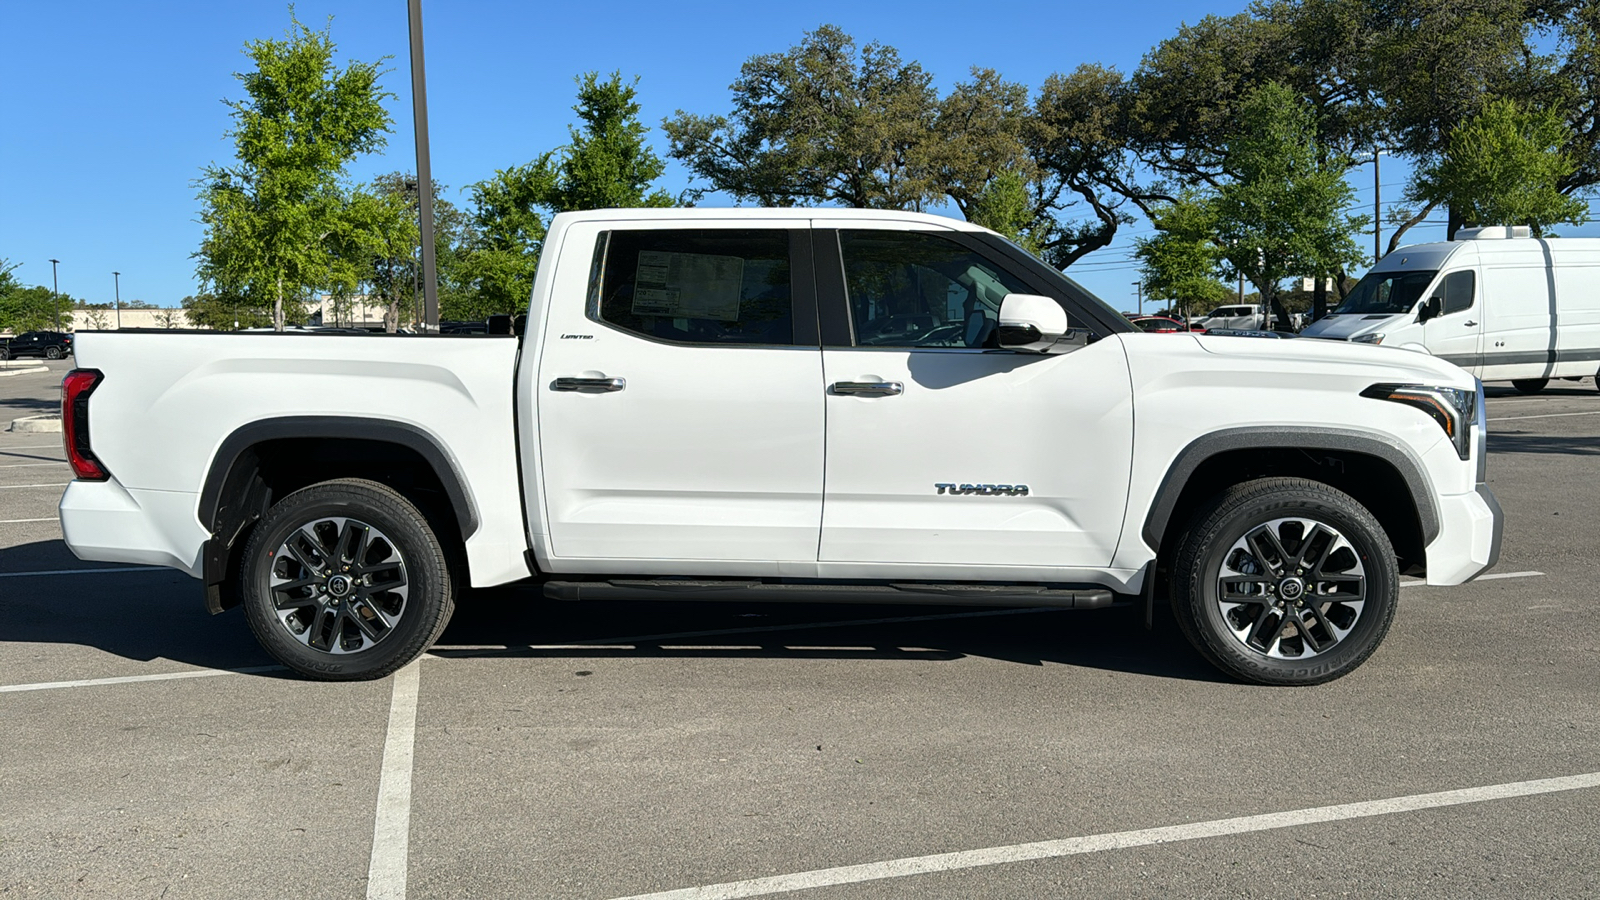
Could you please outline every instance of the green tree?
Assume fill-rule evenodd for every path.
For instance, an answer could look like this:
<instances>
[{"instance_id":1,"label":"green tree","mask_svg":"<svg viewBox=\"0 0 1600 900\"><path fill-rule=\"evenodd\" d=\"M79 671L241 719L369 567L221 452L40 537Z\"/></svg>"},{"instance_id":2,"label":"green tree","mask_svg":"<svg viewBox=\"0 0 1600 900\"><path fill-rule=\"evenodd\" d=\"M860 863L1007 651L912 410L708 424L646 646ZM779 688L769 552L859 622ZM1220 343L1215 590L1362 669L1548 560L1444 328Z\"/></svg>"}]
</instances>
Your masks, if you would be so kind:
<instances>
[{"instance_id":1,"label":"green tree","mask_svg":"<svg viewBox=\"0 0 1600 900\"><path fill-rule=\"evenodd\" d=\"M274 325L272 308L252 298L234 295L220 295L209 291L183 298L181 302L185 318L192 327L221 331L268 327Z\"/></svg>"},{"instance_id":2,"label":"green tree","mask_svg":"<svg viewBox=\"0 0 1600 900\"><path fill-rule=\"evenodd\" d=\"M1190 190L1172 202L1152 208L1150 218L1157 231L1154 237L1135 239L1135 258L1139 259L1144 292L1151 300L1166 301L1187 312L1208 307L1231 299L1232 291L1219 281L1225 261L1223 251L1216 241L1216 211L1210 199Z\"/></svg>"},{"instance_id":3,"label":"green tree","mask_svg":"<svg viewBox=\"0 0 1600 900\"><path fill-rule=\"evenodd\" d=\"M271 305L273 326L281 330L288 316L285 308L299 305L328 275L329 250L325 240L337 232L343 192L338 188L347 164L360 154L382 148L391 122L381 102L390 95L380 89L378 64L351 61L341 70L334 63L336 48L328 28L316 32L294 19L291 11L291 25L284 38L250 41L244 50L256 69L237 75L249 99L229 102L236 159L234 166L208 165L200 181L205 236L198 252L197 276L216 294L249 299L254 305Z\"/></svg>"},{"instance_id":4,"label":"green tree","mask_svg":"<svg viewBox=\"0 0 1600 900\"><path fill-rule=\"evenodd\" d=\"M581 124L569 127L570 144L521 166L496 171L494 176L471 186L474 211L470 225L470 249L460 261L461 278L475 289L469 297L465 292L449 306L451 317L480 320L488 315L515 313L527 304L546 227L546 216L562 212L603 208L662 207L674 204L670 195L651 186L664 170L664 164L645 143L648 129L638 121L637 79L625 85L619 72L602 82L594 72L579 77L578 103L573 107Z\"/></svg>"},{"instance_id":5,"label":"green tree","mask_svg":"<svg viewBox=\"0 0 1600 900\"><path fill-rule=\"evenodd\" d=\"M381 197L394 196L402 201L413 226L408 233L397 230L386 235L382 253L374 259L375 272L369 286L380 301L392 306L392 317L397 325L400 318L400 303L407 297L414 298L419 281L416 273L420 265L420 197L416 175L406 172L394 172L375 177L370 189ZM465 270L465 260L475 239L472 224L466 213L442 195L446 187L435 181L432 186L437 289L442 320L460 319L458 314L473 303L473 287Z\"/></svg>"},{"instance_id":6,"label":"green tree","mask_svg":"<svg viewBox=\"0 0 1600 900\"><path fill-rule=\"evenodd\" d=\"M1467 225L1529 225L1539 234L1557 223L1582 224L1587 221L1587 203L1561 192L1558 185L1579 166L1564 149L1572 133L1553 110L1526 109L1510 99L1491 100L1485 110L1454 131L1443 154L1415 175L1408 187L1408 198L1435 206L1445 204Z\"/></svg>"},{"instance_id":7,"label":"green tree","mask_svg":"<svg viewBox=\"0 0 1600 900\"><path fill-rule=\"evenodd\" d=\"M940 109L931 76L917 62L904 62L895 48L873 42L858 50L853 38L834 25L823 25L786 52L751 56L732 85L733 109L730 115L698 116L679 110L662 124L671 144L670 153L714 190L770 207L832 203L851 207L918 210L940 194L929 174L930 137ZM689 196L698 198L706 189L694 189Z\"/></svg>"},{"instance_id":8,"label":"green tree","mask_svg":"<svg viewBox=\"0 0 1600 900\"><path fill-rule=\"evenodd\" d=\"M1289 88L1273 83L1254 90L1242 107L1237 132L1225 144L1222 163L1233 178L1216 189L1209 201L1215 217L1215 239L1231 269L1246 276L1272 306L1281 322L1288 319L1278 295L1279 284L1291 276L1323 277L1337 274L1362 260L1352 235L1366 225L1366 218L1343 213L1353 202L1353 190L1343 178L1348 161L1320 145L1311 111Z\"/></svg>"}]
</instances>

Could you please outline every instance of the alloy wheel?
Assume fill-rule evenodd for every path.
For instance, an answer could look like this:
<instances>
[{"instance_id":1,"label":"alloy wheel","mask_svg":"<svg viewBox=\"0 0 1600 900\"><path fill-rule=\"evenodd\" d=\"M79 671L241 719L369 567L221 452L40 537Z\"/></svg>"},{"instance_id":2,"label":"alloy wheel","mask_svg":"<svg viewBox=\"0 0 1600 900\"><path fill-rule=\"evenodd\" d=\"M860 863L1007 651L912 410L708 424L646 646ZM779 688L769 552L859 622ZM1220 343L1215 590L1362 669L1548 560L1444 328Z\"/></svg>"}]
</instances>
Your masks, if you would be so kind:
<instances>
[{"instance_id":1,"label":"alloy wheel","mask_svg":"<svg viewBox=\"0 0 1600 900\"><path fill-rule=\"evenodd\" d=\"M409 588L405 561L394 541L377 528L353 518L327 517L304 523L285 538L273 554L267 585L278 620L294 639L310 648L333 654L359 653L388 638L406 611Z\"/></svg>"},{"instance_id":2,"label":"alloy wheel","mask_svg":"<svg viewBox=\"0 0 1600 900\"><path fill-rule=\"evenodd\" d=\"M1347 538L1329 524L1303 517L1276 519L1250 528L1224 555L1218 579L1217 603L1224 623L1235 639L1252 651L1277 659L1302 660L1332 651L1357 625L1367 600L1367 577L1360 556Z\"/></svg>"}]
</instances>

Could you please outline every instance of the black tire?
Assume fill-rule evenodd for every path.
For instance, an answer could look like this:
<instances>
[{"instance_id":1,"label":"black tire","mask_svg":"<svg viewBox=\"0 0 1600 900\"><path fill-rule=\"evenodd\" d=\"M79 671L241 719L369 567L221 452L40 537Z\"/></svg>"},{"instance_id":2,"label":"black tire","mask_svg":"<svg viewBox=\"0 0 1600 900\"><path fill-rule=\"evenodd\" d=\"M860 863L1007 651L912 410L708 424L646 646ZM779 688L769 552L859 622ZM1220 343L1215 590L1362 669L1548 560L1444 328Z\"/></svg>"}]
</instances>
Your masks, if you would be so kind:
<instances>
[{"instance_id":1,"label":"black tire","mask_svg":"<svg viewBox=\"0 0 1600 900\"><path fill-rule=\"evenodd\" d=\"M252 633L272 656L302 676L320 680L368 680L384 677L417 658L439 637L453 613L455 589L448 557L424 515L402 495L382 484L360 479L331 480L294 492L272 507L253 532L244 549L240 570L242 602Z\"/></svg>"},{"instance_id":2,"label":"black tire","mask_svg":"<svg viewBox=\"0 0 1600 900\"><path fill-rule=\"evenodd\" d=\"M10 352L8 348L0 347L0 361L5 361L10 359ZM1600 386L1600 376L1597 376L1597 386Z\"/></svg>"},{"instance_id":3,"label":"black tire","mask_svg":"<svg viewBox=\"0 0 1600 900\"><path fill-rule=\"evenodd\" d=\"M1376 650L1390 627L1397 603L1398 569L1391 543L1376 519L1350 496L1319 482L1290 478L1266 478L1231 487L1197 513L1180 539L1172 580L1172 609L1182 631L1199 653L1218 668L1239 679L1260 684L1298 686L1319 684L1341 677L1358 667ZM1230 603L1223 595L1225 577L1228 583ZM1309 597L1334 598L1307 603ZM1253 563L1265 571L1250 572Z\"/></svg>"},{"instance_id":4,"label":"black tire","mask_svg":"<svg viewBox=\"0 0 1600 900\"><path fill-rule=\"evenodd\" d=\"M1520 393L1526 395L1531 395L1539 393L1547 387L1550 379L1521 379L1512 381L1513 387Z\"/></svg>"},{"instance_id":5,"label":"black tire","mask_svg":"<svg viewBox=\"0 0 1600 900\"><path fill-rule=\"evenodd\" d=\"M58 360L63 357L63 353L60 347L51 346L46 348L45 353L46 358L52 360Z\"/></svg>"}]
</instances>

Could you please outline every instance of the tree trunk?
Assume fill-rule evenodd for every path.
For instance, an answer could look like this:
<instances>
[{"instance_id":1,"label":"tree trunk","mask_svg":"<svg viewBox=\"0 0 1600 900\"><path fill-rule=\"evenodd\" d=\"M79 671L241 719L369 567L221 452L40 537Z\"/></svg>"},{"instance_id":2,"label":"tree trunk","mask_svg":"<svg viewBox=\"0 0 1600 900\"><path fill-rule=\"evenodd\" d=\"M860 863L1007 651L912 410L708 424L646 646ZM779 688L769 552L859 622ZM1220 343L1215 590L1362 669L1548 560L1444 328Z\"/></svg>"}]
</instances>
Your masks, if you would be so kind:
<instances>
[{"instance_id":1,"label":"tree trunk","mask_svg":"<svg viewBox=\"0 0 1600 900\"><path fill-rule=\"evenodd\" d=\"M1327 279L1323 277L1317 277L1313 288L1312 321L1319 320L1327 315Z\"/></svg>"},{"instance_id":2,"label":"tree trunk","mask_svg":"<svg viewBox=\"0 0 1600 900\"><path fill-rule=\"evenodd\" d=\"M276 288L277 290L275 299L273 317L274 327L277 332L283 332L285 329L285 322L283 302L283 279L281 274L277 277Z\"/></svg>"},{"instance_id":3,"label":"tree trunk","mask_svg":"<svg viewBox=\"0 0 1600 900\"><path fill-rule=\"evenodd\" d=\"M1399 247L1401 238L1408 230L1421 222L1437 208L1438 203L1430 203L1425 206L1417 213L1405 222L1401 223L1391 236L1386 253L1392 253Z\"/></svg>"},{"instance_id":4,"label":"tree trunk","mask_svg":"<svg viewBox=\"0 0 1600 900\"><path fill-rule=\"evenodd\" d=\"M1459 212L1453 207L1448 207L1447 241L1453 241L1458 230L1466 224Z\"/></svg>"},{"instance_id":5,"label":"tree trunk","mask_svg":"<svg viewBox=\"0 0 1600 900\"><path fill-rule=\"evenodd\" d=\"M1265 324L1265 330L1276 330L1293 331L1292 322L1285 308L1282 304L1278 290L1274 288L1271 292L1263 294L1270 299L1267 308L1269 320ZM1273 318L1277 320L1278 329L1271 328Z\"/></svg>"}]
</instances>

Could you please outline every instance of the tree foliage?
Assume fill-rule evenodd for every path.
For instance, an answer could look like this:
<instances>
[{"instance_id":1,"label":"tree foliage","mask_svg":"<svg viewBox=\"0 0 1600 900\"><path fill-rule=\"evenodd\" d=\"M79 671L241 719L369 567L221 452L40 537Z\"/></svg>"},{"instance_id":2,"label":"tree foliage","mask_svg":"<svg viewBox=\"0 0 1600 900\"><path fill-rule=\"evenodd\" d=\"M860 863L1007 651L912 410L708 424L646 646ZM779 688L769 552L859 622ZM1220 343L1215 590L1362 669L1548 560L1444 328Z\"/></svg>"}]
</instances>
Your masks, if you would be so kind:
<instances>
[{"instance_id":1,"label":"tree foliage","mask_svg":"<svg viewBox=\"0 0 1600 900\"><path fill-rule=\"evenodd\" d=\"M1170 302L1179 309L1190 310L1226 301L1232 292L1218 280L1223 271L1224 254L1216 239L1217 224L1214 203L1197 192L1187 191L1173 201L1152 208L1150 218L1157 231L1154 237L1136 239L1135 257L1140 261L1143 291L1150 299Z\"/></svg>"},{"instance_id":2,"label":"tree foliage","mask_svg":"<svg viewBox=\"0 0 1600 900\"><path fill-rule=\"evenodd\" d=\"M1561 192L1559 186L1579 165L1565 149L1571 138L1571 131L1553 110L1526 109L1511 99L1498 99L1454 131L1444 152L1429 166L1418 171L1408 188L1408 195L1419 202L1448 205L1468 225L1530 225L1537 234L1558 223L1583 224L1587 219L1587 203Z\"/></svg>"},{"instance_id":3,"label":"tree foliage","mask_svg":"<svg viewBox=\"0 0 1600 900\"><path fill-rule=\"evenodd\" d=\"M236 75L248 98L229 102L236 161L231 166L209 165L201 178L202 222L207 230L198 254L197 277L217 295L238 299L242 307L271 308L274 326L281 330L289 313L329 278L330 236L338 239L346 192L340 185L347 164L360 154L382 148L391 121L381 101L389 95L381 90L379 64L351 61L341 70L334 63L336 48L328 28L316 32L292 17L284 38L249 41L244 52L256 68Z\"/></svg>"},{"instance_id":4,"label":"tree foliage","mask_svg":"<svg viewBox=\"0 0 1600 900\"><path fill-rule=\"evenodd\" d=\"M1243 105L1237 129L1225 144L1221 163L1233 176L1210 196L1217 243L1232 270L1243 274L1267 299L1275 301L1280 283L1291 276L1328 277L1361 260L1353 235L1365 225L1364 217L1345 215L1354 195L1343 175L1348 161L1320 144L1312 112L1291 89L1271 83L1252 92Z\"/></svg>"}]
</instances>

